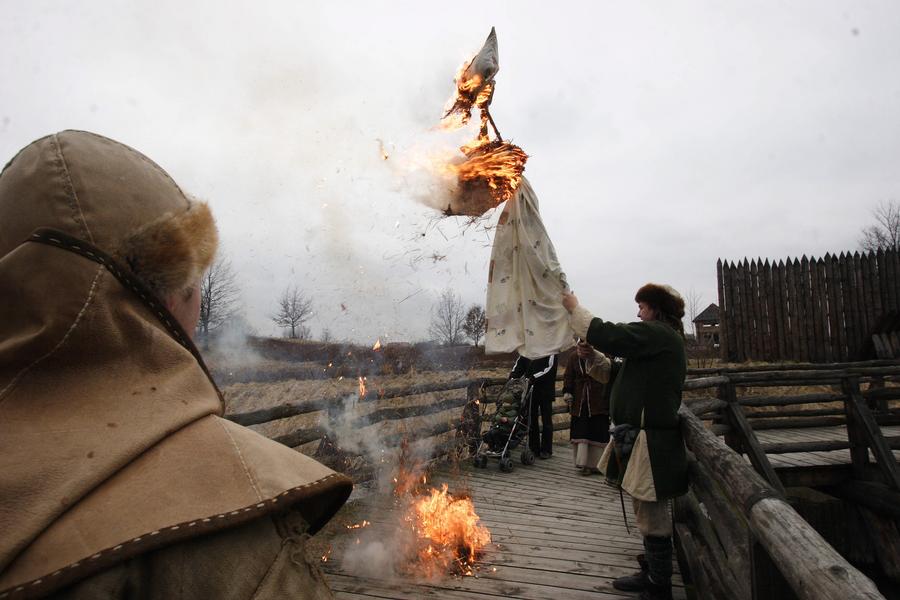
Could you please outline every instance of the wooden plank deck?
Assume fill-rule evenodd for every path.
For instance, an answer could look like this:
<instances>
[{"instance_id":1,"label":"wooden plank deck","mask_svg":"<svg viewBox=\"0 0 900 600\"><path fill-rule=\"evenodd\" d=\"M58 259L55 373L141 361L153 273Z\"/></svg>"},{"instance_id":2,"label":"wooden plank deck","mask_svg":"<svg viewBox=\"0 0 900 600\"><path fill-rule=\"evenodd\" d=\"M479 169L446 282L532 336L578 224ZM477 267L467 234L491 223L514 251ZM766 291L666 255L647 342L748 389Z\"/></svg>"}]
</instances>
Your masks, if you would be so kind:
<instances>
[{"instance_id":1,"label":"wooden plank deck","mask_svg":"<svg viewBox=\"0 0 900 600\"><path fill-rule=\"evenodd\" d=\"M636 595L620 592L611 586L612 579L638 570L633 557L643 551L628 497L626 503L631 533L627 533L622 517L618 492L603 483L601 475L583 477L574 469L571 445L556 444L552 459L538 461L529 468L518 463L518 451L514 452L516 467L513 473L501 473L495 460L485 469L475 469L468 463L456 477L444 472L436 474L431 483L449 482L451 488L468 487L478 515L491 532L492 542L479 563L480 569L475 577L448 576L439 580L417 581L362 576L342 565L337 555L325 565L328 579L338 598L358 600L375 598L412 600L422 598L475 599L517 598L533 600L590 599L596 600L632 598ZM383 512L389 505L383 497L373 495L363 501L372 511L368 517L362 510L360 516L374 522L373 528L390 520L383 518ZM676 599L686 598L676 562L673 593Z\"/></svg>"}]
</instances>

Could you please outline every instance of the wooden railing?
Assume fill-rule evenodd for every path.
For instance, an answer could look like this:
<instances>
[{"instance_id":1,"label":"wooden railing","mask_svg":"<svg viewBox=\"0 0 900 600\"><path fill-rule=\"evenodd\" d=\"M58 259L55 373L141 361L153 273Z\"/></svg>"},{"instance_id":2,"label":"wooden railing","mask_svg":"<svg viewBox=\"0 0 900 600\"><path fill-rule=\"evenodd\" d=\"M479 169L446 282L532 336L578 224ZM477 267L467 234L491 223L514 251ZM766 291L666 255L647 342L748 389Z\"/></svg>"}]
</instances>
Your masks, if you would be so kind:
<instances>
[{"instance_id":1,"label":"wooden railing","mask_svg":"<svg viewBox=\"0 0 900 600\"><path fill-rule=\"evenodd\" d=\"M882 598L876 587L837 552L786 501L785 488L766 454L850 449L853 478L842 485L860 498L863 488L871 494L862 503L876 510L900 500L900 473L890 447L898 440L883 438L879 424L900 423L897 413L888 409L887 400L900 398L900 388L883 388L884 379L900 374L898 364L848 363L815 368L722 370L686 382L685 390L715 390L715 396L697 397L686 402L680 411L686 445L690 451L690 492L676 501L676 534L692 575L704 598ZM753 431L777 427L815 427L826 425L847 425L848 441L809 441L762 445ZM788 395L747 395L748 388L839 385L842 391ZM783 410L787 407L814 402L843 402L842 409ZM745 411L745 407L777 407L778 417L760 416ZM882 484L863 481L872 475L868 449L875 455ZM870 389L860 390L862 380L869 382ZM708 428L697 415L713 422Z\"/></svg>"},{"instance_id":2,"label":"wooden railing","mask_svg":"<svg viewBox=\"0 0 900 600\"><path fill-rule=\"evenodd\" d=\"M676 501L676 534L695 583L705 598L882 598L872 582L841 557L785 500L785 487L769 461L767 454L850 449L853 478L836 482L842 496L888 518L900 518L900 474L890 449L900 447L900 439L881 435L880 425L900 423L900 412L888 408L888 401L900 399L900 387L885 387L885 382L900 376L898 361L874 361L866 363L691 370L684 387L688 393L680 412L685 441L689 451L690 492ZM354 402L379 404L350 423L355 429L392 420L403 424L380 440L385 447L397 447L403 442L425 442L436 460L456 451L483 428L479 417L490 418L495 394L503 379L463 379L373 392ZM348 397L344 395L289 403L225 416L239 424L252 425L319 412L318 424L272 438L294 448L320 440ZM797 441L762 445L753 432L763 429L809 427L846 424L848 433L847 441ZM826 392L787 394L747 394L751 388L818 386L841 386ZM388 400L435 392L457 392L436 401L406 406L393 406ZM811 403L841 403L832 407L799 410L791 407ZM567 416L556 416L554 430L569 428ZM418 425L421 417L443 414L425 427ZM754 412L761 407L772 407L778 414ZM556 404L554 414L565 414L565 406ZM876 457L876 465L869 464L869 448ZM784 594L789 588L796 596Z\"/></svg>"}]
</instances>

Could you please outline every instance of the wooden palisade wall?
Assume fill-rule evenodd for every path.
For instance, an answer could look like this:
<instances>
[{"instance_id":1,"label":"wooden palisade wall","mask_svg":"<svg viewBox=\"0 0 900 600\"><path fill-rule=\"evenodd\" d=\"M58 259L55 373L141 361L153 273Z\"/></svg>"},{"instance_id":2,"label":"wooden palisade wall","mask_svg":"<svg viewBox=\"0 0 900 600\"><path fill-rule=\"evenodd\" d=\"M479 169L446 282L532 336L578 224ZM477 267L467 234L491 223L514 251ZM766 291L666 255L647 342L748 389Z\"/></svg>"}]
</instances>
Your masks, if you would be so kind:
<instances>
[{"instance_id":1,"label":"wooden palisade wall","mask_svg":"<svg viewBox=\"0 0 900 600\"><path fill-rule=\"evenodd\" d=\"M722 359L734 362L749 360L775 361L790 360L821 363L859 359L863 345L886 313L900 310L900 252L892 251L831 255L816 259L806 258L774 262L760 260L731 262L718 260L717 270L721 333L720 344Z\"/></svg>"}]
</instances>

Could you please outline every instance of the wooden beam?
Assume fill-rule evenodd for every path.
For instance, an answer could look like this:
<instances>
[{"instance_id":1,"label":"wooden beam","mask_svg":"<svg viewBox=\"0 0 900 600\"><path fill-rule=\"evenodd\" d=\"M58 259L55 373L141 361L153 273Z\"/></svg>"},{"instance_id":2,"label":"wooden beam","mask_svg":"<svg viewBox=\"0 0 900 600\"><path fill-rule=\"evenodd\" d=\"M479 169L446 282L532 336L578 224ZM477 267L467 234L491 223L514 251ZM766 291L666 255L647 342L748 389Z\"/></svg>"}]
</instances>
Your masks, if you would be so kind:
<instances>
[{"instance_id":1,"label":"wooden beam","mask_svg":"<svg viewBox=\"0 0 900 600\"><path fill-rule=\"evenodd\" d=\"M845 416L821 416L819 417L790 417L780 418L774 417L770 418L766 417L754 418L750 423L751 428L755 431L774 429L790 429L812 427L819 427L840 426L847 422Z\"/></svg>"},{"instance_id":2,"label":"wooden beam","mask_svg":"<svg viewBox=\"0 0 900 600\"><path fill-rule=\"evenodd\" d=\"M382 408L360 416L352 422L351 427L356 428L383 421L398 420L414 417L424 416L463 406L467 403L467 398L463 397L450 398L427 404Z\"/></svg>"},{"instance_id":3,"label":"wooden beam","mask_svg":"<svg viewBox=\"0 0 900 600\"><path fill-rule=\"evenodd\" d=\"M765 553L771 558L797 596L808 600L885 599L874 583L849 563L838 553L788 504L781 499L769 497L759 501L751 508L750 517L751 526Z\"/></svg>"},{"instance_id":4,"label":"wooden beam","mask_svg":"<svg viewBox=\"0 0 900 600\"><path fill-rule=\"evenodd\" d=\"M692 376L709 375L727 375L731 373L755 373L762 372L808 370L822 371L867 368L889 367L900 365L899 359L880 359L876 360L827 363L814 363L788 362L759 365L725 367L693 368L687 370L688 375Z\"/></svg>"},{"instance_id":5,"label":"wooden beam","mask_svg":"<svg viewBox=\"0 0 900 600\"><path fill-rule=\"evenodd\" d=\"M833 493L849 501L866 507L879 513L900 521L900 493L881 483L868 481L847 480L833 487Z\"/></svg>"},{"instance_id":6,"label":"wooden beam","mask_svg":"<svg viewBox=\"0 0 900 600\"><path fill-rule=\"evenodd\" d=\"M787 442L762 444L763 451L767 454L778 454L825 451L832 451L846 449L850 447L849 441L841 440L828 441L822 440L820 441L798 442Z\"/></svg>"},{"instance_id":7,"label":"wooden beam","mask_svg":"<svg viewBox=\"0 0 900 600\"><path fill-rule=\"evenodd\" d=\"M812 394L807 394L788 396L740 396L736 399L740 405L753 407L772 406L785 406L801 404L832 402L842 401L847 397L843 394L835 393L814 393Z\"/></svg>"},{"instance_id":8,"label":"wooden beam","mask_svg":"<svg viewBox=\"0 0 900 600\"><path fill-rule=\"evenodd\" d=\"M682 546L695 587L699 593L697 597L715 600L725 600L731 596L716 576L715 570L710 563L708 553L701 547L688 527L681 523L675 523L675 530L679 542Z\"/></svg>"},{"instance_id":9,"label":"wooden beam","mask_svg":"<svg viewBox=\"0 0 900 600\"><path fill-rule=\"evenodd\" d=\"M717 413L722 410L726 404L723 400L711 397L704 397L706 398L688 399L683 400L683 402L694 414L699 415L712 412Z\"/></svg>"},{"instance_id":10,"label":"wooden beam","mask_svg":"<svg viewBox=\"0 0 900 600\"><path fill-rule=\"evenodd\" d=\"M726 404L724 411L729 423L739 437L743 448L757 472L761 474L778 493L783 496L785 490L761 446L736 399L734 386L726 385L721 388Z\"/></svg>"},{"instance_id":11,"label":"wooden beam","mask_svg":"<svg viewBox=\"0 0 900 600\"><path fill-rule=\"evenodd\" d=\"M326 409L338 403L344 402L348 397L355 396L352 392L324 398L315 399L283 404L271 407L238 413L226 414L224 418L245 426L258 424ZM448 382L421 384L402 388L398 388L377 392L373 391L357 401L361 402L373 402L379 400L443 391L447 391L466 388L472 381L470 378Z\"/></svg>"},{"instance_id":12,"label":"wooden beam","mask_svg":"<svg viewBox=\"0 0 900 600\"><path fill-rule=\"evenodd\" d=\"M725 423L729 426L723 437L725 444L734 451L740 454L749 452L745 444L745 439L740 429L734 422L731 412L727 406L731 403L735 403L735 393L734 386L729 383L719 387L718 391L718 395L724 404L722 411Z\"/></svg>"},{"instance_id":13,"label":"wooden beam","mask_svg":"<svg viewBox=\"0 0 900 600\"><path fill-rule=\"evenodd\" d=\"M748 581L750 569L749 544L749 533L743 516L738 515L731 503L727 500L716 481L706 468L689 452L688 459L688 470L692 492L703 505L709 516L709 520L725 550L725 554L736 576Z\"/></svg>"},{"instance_id":14,"label":"wooden beam","mask_svg":"<svg viewBox=\"0 0 900 600\"><path fill-rule=\"evenodd\" d=\"M871 449L889 485L895 489L900 491L900 468L874 417L859 392L859 383L857 378L848 378L845 384L845 392L849 397L846 403L848 410L848 434L852 422L857 432L861 433L863 440ZM851 448L852 454L856 448Z\"/></svg>"},{"instance_id":15,"label":"wooden beam","mask_svg":"<svg viewBox=\"0 0 900 600\"><path fill-rule=\"evenodd\" d=\"M703 377L685 380L682 389L687 390L705 389L715 387L729 382L729 378L725 376L712 376L708 377Z\"/></svg>"},{"instance_id":16,"label":"wooden beam","mask_svg":"<svg viewBox=\"0 0 900 600\"><path fill-rule=\"evenodd\" d=\"M877 550L875 556L884 573L895 582L900 581L900 535L895 520L877 514L864 507L858 507L872 543Z\"/></svg>"},{"instance_id":17,"label":"wooden beam","mask_svg":"<svg viewBox=\"0 0 900 600\"><path fill-rule=\"evenodd\" d=\"M747 581L748 570L733 572L731 563L727 560L725 551L710 523L710 519L704 514L697 500L693 494L689 493L678 498L677 502L686 517L696 544L695 551L703 553L712 569L712 573L715 579L729 592L728 597L739 599L750 599L750 588Z\"/></svg>"}]
</instances>

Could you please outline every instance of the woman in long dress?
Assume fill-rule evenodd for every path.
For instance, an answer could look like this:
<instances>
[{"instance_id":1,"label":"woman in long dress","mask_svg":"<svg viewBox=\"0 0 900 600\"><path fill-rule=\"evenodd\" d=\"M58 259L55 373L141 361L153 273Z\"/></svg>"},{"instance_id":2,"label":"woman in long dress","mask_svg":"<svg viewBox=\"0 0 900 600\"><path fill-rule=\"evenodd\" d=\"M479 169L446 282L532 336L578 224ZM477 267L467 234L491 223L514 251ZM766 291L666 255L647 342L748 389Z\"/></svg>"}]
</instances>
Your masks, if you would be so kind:
<instances>
[{"instance_id":1,"label":"woman in long dress","mask_svg":"<svg viewBox=\"0 0 900 600\"><path fill-rule=\"evenodd\" d=\"M585 476L599 472L597 467L604 448L609 440L609 395L608 390L612 364L609 358L596 350L588 343L579 341L574 352L570 355L565 369L563 390L570 414L570 441L573 445L575 466Z\"/></svg>"}]
</instances>

